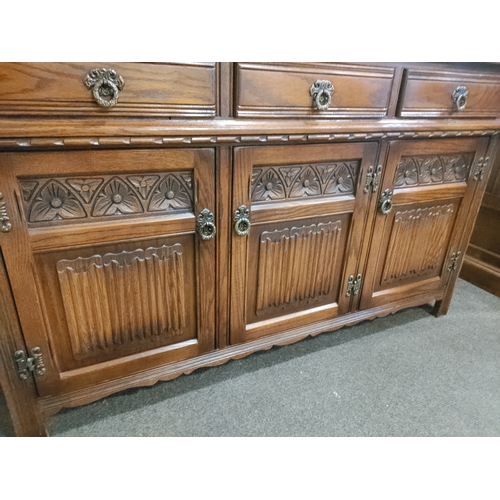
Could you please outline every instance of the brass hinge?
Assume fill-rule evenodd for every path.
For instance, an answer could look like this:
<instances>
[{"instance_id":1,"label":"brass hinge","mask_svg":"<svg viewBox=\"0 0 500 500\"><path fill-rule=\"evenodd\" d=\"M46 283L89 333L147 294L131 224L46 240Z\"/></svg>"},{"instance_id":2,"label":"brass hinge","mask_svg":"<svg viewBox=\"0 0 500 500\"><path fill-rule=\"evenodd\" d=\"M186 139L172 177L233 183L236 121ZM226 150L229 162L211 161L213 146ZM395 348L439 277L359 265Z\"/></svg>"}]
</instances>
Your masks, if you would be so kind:
<instances>
[{"instance_id":1,"label":"brass hinge","mask_svg":"<svg viewBox=\"0 0 500 500\"><path fill-rule=\"evenodd\" d=\"M31 357L27 357L26 353L22 350L19 350L14 353L14 358L16 362L18 371L19 378L22 380L26 380L31 372L38 376L44 375L46 371L40 347L35 347L30 351Z\"/></svg>"},{"instance_id":2,"label":"brass hinge","mask_svg":"<svg viewBox=\"0 0 500 500\"><path fill-rule=\"evenodd\" d=\"M382 166L380 164L375 171L372 165L367 169L366 182L364 188L364 193L368 193L371 187L372 192L374 193L377 191L381 175Z\"/></svg>"},{"instance_id":3,"label":"brass hinge","mask_svg":"<svg viewBox=\"0 0 500 500\"><path fill-rule=\"evenodd\" d=\"M352 275L349 276L348 281L347 287L346 296L350 297L352 294L353 296L358 294L360 289L362 277L359 273L356 278Z\"/></svg>"},{"instance_id":4,"label":"brass hinge","mask_svg":"<svg viewBox=\"0 0 500 500\"><path fill-rule=\"evenodd\" d=\"M454 271L457 267L459 259L460 259L461 253L459 250L458 252L456 252L452 253L448 266L448 271L450 272Z\"/></svg>"},{"instance_id":5,"label":"brass hinge","mask_svg":"<svg viewBox=\"0 0 500 500\"><path fill-rule=\"evenodd\" d=\"M6 204L3 200L3 195L0 191L0 231L3 232L7 232L11 231L12 227L12 225L8 216L7 210L6 208Z\"/></svg>"},{"instance_id":6,"label":"brass hinge","mask_svg":"<svg viewBox=\"0 0 500 500\"><path fill-rule=\"evenodd\" d=\"M484 160L482 156L479 160L477 168L473 178L475 181L482 180L484 177L485 172L489 161L489 157L484 158Z\"/></svg>"}]
</instances>

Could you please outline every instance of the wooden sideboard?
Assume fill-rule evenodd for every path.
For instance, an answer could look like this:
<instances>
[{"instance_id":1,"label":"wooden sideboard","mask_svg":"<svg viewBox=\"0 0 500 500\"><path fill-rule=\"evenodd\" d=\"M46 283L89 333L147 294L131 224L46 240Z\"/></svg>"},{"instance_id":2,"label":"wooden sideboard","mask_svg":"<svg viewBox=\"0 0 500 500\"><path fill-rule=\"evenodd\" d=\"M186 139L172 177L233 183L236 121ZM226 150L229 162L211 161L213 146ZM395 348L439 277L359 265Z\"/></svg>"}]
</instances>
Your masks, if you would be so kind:
<instances>
[{"instance_id":1,"label":"wooden sideboard","mask_svg":"<svg viewBox=\"0 0 500 500\"><path fill-rule=\"evenodd\" d=\"M496 64L336 63L215 63L185 64L99 63L0 63L0 381L17 435L46 435L45 421L61 408L85 404L127 388L148 385L256 352L418 305L433 304L435 315L446 314L487 182L500 128L500 69Z\"/></svg>"}]
</instances>

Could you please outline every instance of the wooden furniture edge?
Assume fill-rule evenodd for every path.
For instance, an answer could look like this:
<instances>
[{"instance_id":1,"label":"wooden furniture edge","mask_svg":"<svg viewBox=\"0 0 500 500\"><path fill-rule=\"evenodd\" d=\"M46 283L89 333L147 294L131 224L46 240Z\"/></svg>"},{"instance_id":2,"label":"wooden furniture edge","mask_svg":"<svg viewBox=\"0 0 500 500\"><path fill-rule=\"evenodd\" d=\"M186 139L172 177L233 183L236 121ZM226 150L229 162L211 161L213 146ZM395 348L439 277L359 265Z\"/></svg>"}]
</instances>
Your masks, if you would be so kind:
<instances>
[{"instance_id":1,"label":"wooden furniture edge","mask_svg":"<svg viewBox=\"0 0 500 500\"><path fill-rule=\"evenodd\" d=\"M497 268L471 256L466 254L463 264L460 277L476 286L477 286L499 297L500 297L500 269Z\"/></svg>"},{"instance_id":2,"label":"wooden furniture edge","mask_svg":"<svg viewBox=\"0 0 500 500\"><path fill-rule=\"evenodd\" d=\"M199 368L217 366L234 359L240 359L258 351L268 350L276 346L282 346L294 343L309 337L313 337L323 333L333 332L347 326L353 326L361 322L387 316L411 307L422 306L440 298L434 294L407 299L379 307L348 314L334 319L308 325L232 346L210 352L192 359L173 363L157 368L137 373L130 376L96 385L90 388L80 390L58 396L40 398L39 405L44 418L50 417L64 408L75 407L93 402L126 389L151 386L158 382L172 380L184 374L188 374Z\"/></svg>"}]
</instances>

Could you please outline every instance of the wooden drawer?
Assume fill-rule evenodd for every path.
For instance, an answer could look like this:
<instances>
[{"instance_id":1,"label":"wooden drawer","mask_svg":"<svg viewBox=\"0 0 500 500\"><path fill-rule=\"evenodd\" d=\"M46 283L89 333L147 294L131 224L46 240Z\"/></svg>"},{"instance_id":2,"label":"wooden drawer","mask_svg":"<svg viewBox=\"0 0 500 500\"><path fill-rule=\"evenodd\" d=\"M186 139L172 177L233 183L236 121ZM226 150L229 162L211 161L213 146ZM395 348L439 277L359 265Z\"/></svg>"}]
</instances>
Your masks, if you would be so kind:
<instances>
[{"instance_id":1,"label":"wooden drawer","mask_svg":"<svg viewBox=\"0 0 500 500\"><path fill-rule=\"evenodd\" d=\"M282 63L256 64L238 63L236 68L237 88L236 117L300 117L323 118L382 117L387 114L394 77L394 68L369 66L325 63ZM334 87L330 105L327 110L319 110L315 108L310 90L312 85L318 80L329 80Z\"/></svg>"},{"instance_id":2,"label":"wooden drawer","mask_svg":"<svg viewBox=\"0 0 500 500\"><path fill-rule=\"evenodd\" d=\"M191 117L213 117L216 113L216 63L169 64L92 62L94 63L11 63L0 64L0 115L33 115L138 116ZM109 107L103 107L97 103L93 95L93 90L89 90L84 83L89 72L97 68L113 69L123 78L124 84L123 88L119 93L116 105ZM113 96L102 97L109 101Z\"/></svg>"},{"instance_id":3,"label":"wooden drawer","mask_svg":"<svg viewBox=\"0 0 500 500\"><path fill-rule=\"evenodd\" d=\"M500 77L496 75L420 70L405 70L398 114L403 117L451 117L456 118L495 117L500 115ZM459 110L453 99L453 94L458 87L466 87L468 94L464 109Z\"/></svg>"}]
</instances>

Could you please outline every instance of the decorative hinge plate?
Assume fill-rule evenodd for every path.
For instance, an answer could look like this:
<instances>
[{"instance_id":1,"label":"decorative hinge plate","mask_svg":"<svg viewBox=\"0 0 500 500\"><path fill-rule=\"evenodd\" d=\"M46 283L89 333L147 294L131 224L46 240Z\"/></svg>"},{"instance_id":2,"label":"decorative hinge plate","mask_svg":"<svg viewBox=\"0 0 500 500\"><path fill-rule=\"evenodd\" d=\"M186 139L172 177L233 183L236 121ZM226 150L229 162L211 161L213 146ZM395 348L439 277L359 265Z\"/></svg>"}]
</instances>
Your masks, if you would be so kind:
<instances>
[{"instance_id":1,"label":"decorative hinge plate","mask_svg":"<svg viewBox=\"0 0 500 500\"><path fill-rule=\"evenodd\" d=\"M382 166L380 165L374 170L373 166L370 166L367 171L366 182L364 188L364 193L368 193L371 187L372 192L374 193L377 191L381 175Z\"/></svg>"},{"instance_id":2,"label":"decorative hinge plate","mask_svg":"<svg viewBox=\"0 0 500 500\"><path fill-rule=\"evenodd\" d=\"M14 353L14 358L16 362L18 371L19 378L22 380L26 380L29 376L30 373L34 373L35 375L40 376L44 375L46 371L40 347L35 347L30 351L31 357L27 357L26 353L22 350L19 350Z\"/></svg>"},{"instance_id":3,"label":"decorative hinge plate","mask_svg":"<svg viewBox=\"0 0 500 500\"><path fill-rule=\"evenodd\" d=\"M347 287L346 296L350 297L351 295L356 296L354 295L358 295L360 289L362 277L359 273L356 278L352 275L349 276L348 281Z\"/></svg>"},{"instance_id":4,"label":"decorative hinge plate","mask_svg":"<svg viewBox=\"0 0 500 500\"><path fill-rule=\"evenodd\" d=\"M479 160L474 177L473 176L474 181L483 180L486 169L489 161L489 157L485 157L485 158L481 157Z\"/></svg>"},{"instance_id":5,"label":"decorative hinge plate","mask_svg":"<svg viewBox=\"0 0 500 500\"><path fill-rule=\"evenodd\" d=\"M7 232L11 231L12 227L12 225L8 216L7 210L6 208L6 204L3 200L3 195L0 191L0 231L3 232Z\"/></svg>"},{"instance_id":6,"label":"decorative hinge plate","mask_svg":"<svg viewBox=\"0 0 500 500\"><path fill-rule=\"evenodd\" d=\"M458 252L456 252L452 253L448 266L448 271L451 272L455 270L457 268L461 253L459 250Z\"/></svg>"}]
</instances>

